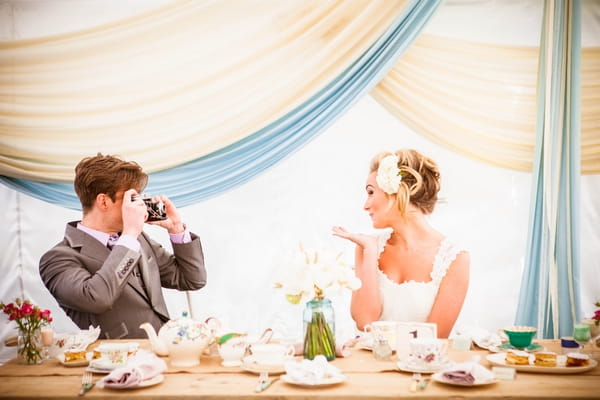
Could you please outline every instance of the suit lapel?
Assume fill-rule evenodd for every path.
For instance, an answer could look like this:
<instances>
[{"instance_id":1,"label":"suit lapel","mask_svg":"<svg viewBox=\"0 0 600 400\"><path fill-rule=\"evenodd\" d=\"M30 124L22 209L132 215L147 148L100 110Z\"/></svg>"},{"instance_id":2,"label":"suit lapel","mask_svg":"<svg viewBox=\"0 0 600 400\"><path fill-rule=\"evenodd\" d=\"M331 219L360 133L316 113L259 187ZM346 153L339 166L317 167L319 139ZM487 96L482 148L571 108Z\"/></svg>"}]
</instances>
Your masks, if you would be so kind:
<instances>
[{"instance_id":1,"label":"suit lapel","mask_svg":"<svg viewBox=\"0 0 600 400\"><path fill-rule=\"evenodd\" d=\"M139 268L146 288L146 292L149 298L151 305L156 312L163 315L164 318L169 319L169 315L162 296L162 287L160 277L160 272L156 261L153 257L153 253L147 246L147 242L143 239L143 234L140 238L141 245L140 252Z\"/></svg>"}]
</instances>

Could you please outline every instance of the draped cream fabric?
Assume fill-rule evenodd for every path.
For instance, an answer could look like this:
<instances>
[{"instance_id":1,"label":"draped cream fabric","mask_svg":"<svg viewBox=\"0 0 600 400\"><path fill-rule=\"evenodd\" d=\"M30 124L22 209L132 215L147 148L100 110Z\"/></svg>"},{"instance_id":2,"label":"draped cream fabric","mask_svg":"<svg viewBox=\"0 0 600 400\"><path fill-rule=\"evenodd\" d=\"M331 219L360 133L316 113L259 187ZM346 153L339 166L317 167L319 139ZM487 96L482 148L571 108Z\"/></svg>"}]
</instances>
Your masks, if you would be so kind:
<instances>
[{"instance_id":1,"label":"draped cream fabric","mask_svg":"<svg viewBox=\"0 0 600 400\"><path fill-rule=\"evenodd\" d=\"M84 31L43 38L0 43L0 173L14 177L47 181L69 181L73 174L73 167L82 157L100 151L137 160L149 172L159 171L203 156L239 140L289 112L337 76L363 53L401 14L408 2L383 0L293 1L226 0L222 1L182 1L139 16Z\"/></svg>"},{"instance_id":2,"label":"draped cream fabric","mask_svg":"<svg viewBox=\"0 0 600 400\"><path fill-rule=\"evenodd\" d=\"M531 172L534 155L536 109L536 91L539 48L494 45L423 34L374 90L372 94L381 104L413 129L437 143L469 157L502 167ZM581 156L583 173L600 173L600 48L587 48L582 50L581 93Z\"/></svg>"}]
</instances>

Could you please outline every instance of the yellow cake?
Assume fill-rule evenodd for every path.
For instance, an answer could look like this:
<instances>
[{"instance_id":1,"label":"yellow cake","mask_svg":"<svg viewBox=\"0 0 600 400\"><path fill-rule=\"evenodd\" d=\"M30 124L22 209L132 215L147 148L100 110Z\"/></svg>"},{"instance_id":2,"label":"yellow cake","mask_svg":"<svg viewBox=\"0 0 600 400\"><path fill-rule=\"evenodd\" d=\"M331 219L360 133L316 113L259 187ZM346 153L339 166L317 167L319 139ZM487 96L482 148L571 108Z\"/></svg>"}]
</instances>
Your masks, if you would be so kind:
<instances>
[{"instance_id":1,"label":"yellow cake","mask_svg":"<svg viewBox=\"0 0 600 400\"><path fill-rule=\"evenodd\" d=\"M68 350L64 352L64 361L67 362L71 362L86 361L86 351L82 350Z\"/></svg>"},{"instance_id":2,"label":"yellow cake","mask_svg":"<svg viewBox=\"0 0 600 400\"><path fill-rule=\"evenodd\" d=\"M517 365L528 365L529 363L529 353L519 350L509 350L508 352L507 350L505 361L506 359L506 364Z\"/></svg>"},{"instance_id":3,"label":"yellow cake","mask_svg":"<svg viewBox=\"0 0 600 400\"><path fill-rule=\"evenodd\" d=\"M557 354L553 352L537 352L536 354L535 352L535 357L534 364L537 366L552 367L556 367L557 365Z\"/></svg>"}]
</instances>

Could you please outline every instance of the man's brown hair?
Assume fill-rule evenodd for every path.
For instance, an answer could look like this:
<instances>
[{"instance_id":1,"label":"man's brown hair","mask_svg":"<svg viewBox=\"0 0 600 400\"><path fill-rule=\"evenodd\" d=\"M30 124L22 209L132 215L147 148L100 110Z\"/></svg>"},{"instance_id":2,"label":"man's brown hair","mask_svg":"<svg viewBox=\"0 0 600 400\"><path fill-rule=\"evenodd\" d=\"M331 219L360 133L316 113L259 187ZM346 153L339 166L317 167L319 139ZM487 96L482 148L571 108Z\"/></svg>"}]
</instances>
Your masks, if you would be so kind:
<instances>
[{"instance_id":1,"label":"man's brown hair","mask_svg":"<svg viewBox=\"0 0 600 400\"><path fill-rule=\"evenodd\" d=\"M75 169L74 189L78 196L84 212L91 209L98 194L103 193L109 196L112 201L116 201L116 193L122 190L127 190L133 188L140 192L145 188L148 180L148 176L142 169L140 165L132 161L125 161L117 156L98 154L96 156L86 157L79 162Z\"/></svg>"}]
</instances>

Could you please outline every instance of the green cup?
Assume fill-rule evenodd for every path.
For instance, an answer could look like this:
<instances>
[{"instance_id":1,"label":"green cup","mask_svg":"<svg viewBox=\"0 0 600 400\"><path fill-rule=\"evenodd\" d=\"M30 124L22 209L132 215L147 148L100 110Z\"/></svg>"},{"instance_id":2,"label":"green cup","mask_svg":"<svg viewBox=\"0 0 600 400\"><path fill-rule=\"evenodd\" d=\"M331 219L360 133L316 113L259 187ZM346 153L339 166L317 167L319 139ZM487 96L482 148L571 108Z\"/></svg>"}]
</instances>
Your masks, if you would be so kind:
<instances>
[{"instance_id":1,"label":"green cup","mask_svg":"<svg viewBox=\"0 0 600 400\"><path fill-rule=\"evenodd\" d=\"M528 326L514 326L503 329L509 340L510 344L516 348L525 348L531 345L533 337L537 334L537 328Z\"/></svg>"}]
</instances>

